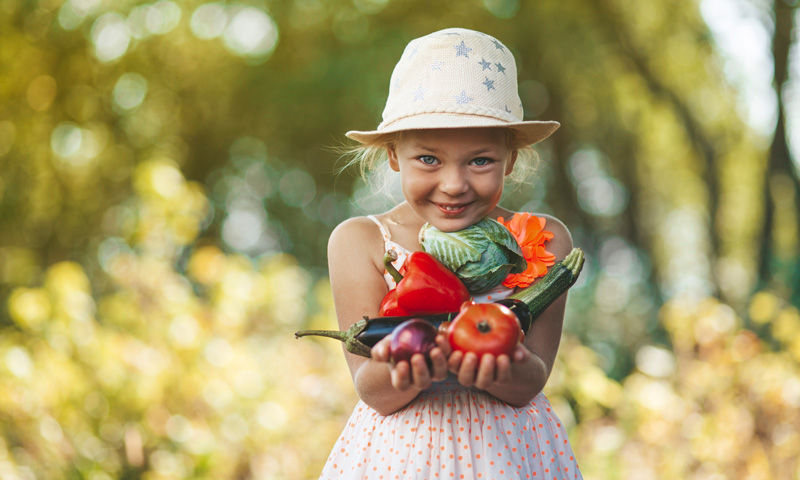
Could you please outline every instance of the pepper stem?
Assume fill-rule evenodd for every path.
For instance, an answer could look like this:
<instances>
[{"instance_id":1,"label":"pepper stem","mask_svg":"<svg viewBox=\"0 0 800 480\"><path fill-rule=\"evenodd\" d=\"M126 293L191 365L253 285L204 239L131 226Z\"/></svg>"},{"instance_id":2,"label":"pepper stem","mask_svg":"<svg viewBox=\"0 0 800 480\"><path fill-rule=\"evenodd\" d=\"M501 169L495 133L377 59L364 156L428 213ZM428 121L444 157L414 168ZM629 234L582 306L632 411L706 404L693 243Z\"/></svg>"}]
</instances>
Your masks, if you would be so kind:
<instances>
[{"instance_id":1,"label":"pepper stem","mask_svg":"<svg viewBox=\"0 0 800 480\"><path fill-rule=\"evenodd\" d=\"M385 268L392 277L396 283L398 283L404 278L392 263L397 260L398 256L396 251L391 249L386 252L383 260Z\"/></svg>"},{"instance_id":2,"label":"pepper stem","mask_svg":"<svg viewBox=\"0 0 800 480\"><path fill-rule=\"evenodd\" d=\"M491 330L491 325L485 320L481 320L476 326L479 332L484 334L489 333L492 329Z\"/></svg>"}]
</instances>

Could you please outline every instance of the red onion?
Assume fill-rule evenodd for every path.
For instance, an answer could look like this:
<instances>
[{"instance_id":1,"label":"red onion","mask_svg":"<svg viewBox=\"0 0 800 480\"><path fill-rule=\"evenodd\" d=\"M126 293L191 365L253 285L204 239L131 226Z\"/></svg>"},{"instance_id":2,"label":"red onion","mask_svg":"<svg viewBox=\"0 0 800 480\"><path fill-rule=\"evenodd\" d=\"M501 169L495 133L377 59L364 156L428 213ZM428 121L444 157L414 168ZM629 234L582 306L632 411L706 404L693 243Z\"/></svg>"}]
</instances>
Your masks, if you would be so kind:
<instances>
[{"instance_id":1,"label":"red onion","mask_svg":"<svg viewBox=\"0 0 800 480\"><path fill-rule=\"evenodd\" d=\"M412 356L417 353L425 355L427 360L427 354L436 346L435 341L437 330L432 324L422 319L416 318L405 321L397 326L393 331L390 340L390 358L393 365L401 361L410 361Z\"/></svg>"}]
</instances>

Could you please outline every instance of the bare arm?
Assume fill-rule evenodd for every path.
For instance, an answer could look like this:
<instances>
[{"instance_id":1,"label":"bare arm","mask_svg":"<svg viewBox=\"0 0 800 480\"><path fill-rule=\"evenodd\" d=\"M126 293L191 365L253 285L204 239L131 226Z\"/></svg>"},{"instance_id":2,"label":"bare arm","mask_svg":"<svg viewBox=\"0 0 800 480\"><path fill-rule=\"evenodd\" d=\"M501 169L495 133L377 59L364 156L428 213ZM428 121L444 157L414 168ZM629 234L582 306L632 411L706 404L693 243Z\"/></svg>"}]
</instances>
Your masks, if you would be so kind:
<instances>
[{"instance_id":1,"label":"bare arm","mask_svg":"<svg viewBox=\"0 0 800 480\"><path fill-rule=\"evenodd\" d=\"M331 235L328 247L329 269L337 318L341 330L347 330L351 325L365 316L377 317L380 303L388 290L383 277L383 241L377 227L368 219L361 217L351 219L338 226ZM369 359L344 351L357 394L365 403L383 415L392 413L407 405L425 388L430 385L432 379L424 358L420 355L413 357L411 363L401 361L394 369L390 367L386 342L381 342L373 351L373 358ZM438 376L443 377L447 372L446 360L441 352L431 354L438 366Z\"/></svg>"},{"instance_id":2,"label":"bare arm","mask_svg":"<svg viewBox=\"0 0 800 480\"><path fill-rule=\"evenodd\" d=\"M517 348L513 355L513 359L506 355L495 356L485 355L480 359L474 354L470 353L463 355L459 352L452 352L448 361L451 369L458 374L459 382L469 387L473 385L485 390L500 400L515 406L523 406L530 402L544 387L551 373L560 343L567 296L566 292L535 320L525 339L524 345ZM554 233L554 237L547 245L547 250L555 254L557 260L562 260L571 250L573 245L571 237L565 226L555 218L547 216L546 229Z\"/></svg>"}]
</instances>

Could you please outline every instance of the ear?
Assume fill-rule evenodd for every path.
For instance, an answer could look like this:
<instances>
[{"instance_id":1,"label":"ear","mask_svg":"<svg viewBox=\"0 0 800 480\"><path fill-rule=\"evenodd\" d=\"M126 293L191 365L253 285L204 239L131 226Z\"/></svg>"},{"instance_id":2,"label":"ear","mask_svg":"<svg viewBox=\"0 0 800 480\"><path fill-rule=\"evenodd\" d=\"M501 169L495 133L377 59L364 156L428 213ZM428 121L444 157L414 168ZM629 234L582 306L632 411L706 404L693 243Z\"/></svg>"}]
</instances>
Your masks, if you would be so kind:
<instances>
[{"instance_id":1,"label":"ear","mask_svg":"<svg viewBox=\"0 0 800 480\"><path fill-rule=\"evenodd\" d=\"M387 149L389 165L392 170L399 173L399 163L394 145L390 145L386 147Z\"/></svg>"},{"instance_id":2,"label":"ear","mask_svg":"<svg viewBox=\"0 0 800 480\"><path fill-rule=\"evenodd\" d=\"M510 157L509 161L506 166L505 173L506 176L512 173L517 157L518 153L518 150L513 150Z\"/></svg>"}]
</instances>

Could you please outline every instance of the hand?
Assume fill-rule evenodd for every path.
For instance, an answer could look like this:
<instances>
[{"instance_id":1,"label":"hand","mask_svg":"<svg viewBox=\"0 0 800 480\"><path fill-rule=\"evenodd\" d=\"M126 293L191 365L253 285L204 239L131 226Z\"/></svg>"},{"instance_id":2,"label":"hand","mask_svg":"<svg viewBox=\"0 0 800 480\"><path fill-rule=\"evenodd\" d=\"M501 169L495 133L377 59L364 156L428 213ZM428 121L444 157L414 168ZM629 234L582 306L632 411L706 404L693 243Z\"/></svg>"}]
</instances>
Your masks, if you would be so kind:
<instances>
[{"instance_id":1,"label":"hand","mask_svg":"<svg viewBox=\"0 0 800 480\"><path fill-rule=\"evenodd\" d=\"M467 387L475 387L485 390L496 384L507 383L512 380L512 363L523 363L531 358L531 352L522 344L518 344L510 356L505 354L496 355L486 353L479 359L475 353L469 352L453 351L448 358L448 369L457 375L459 383Z\"/></svg>"},{"instance_id":2,"label":"hand","mask_svg":"<svg viewBox=\"0 0 800 480\"><path fill-rule=\"evenodd\" d=\"M448 370L447 358L441 347L444 342L440 340L441 334L437 338L437 345L429 353L432 368L429 368L424 355L420 354L413 355L410 362L401 361L392 367L390 356L390 339L387 337L378 342L371 350L371 360L380 363L386 363L390 370L392 386L398 390L403 391L413 388L421 391L430 387L433 381L443 380L447 376Z\"/></svg>"}]
</instances>

